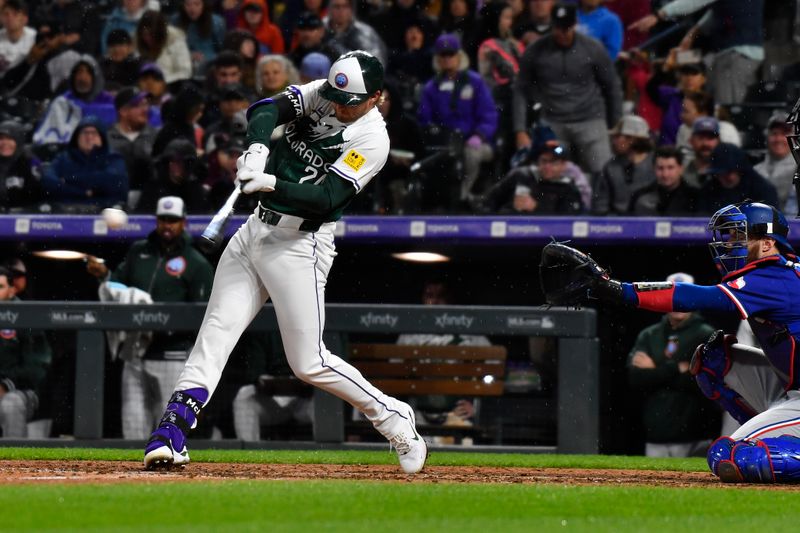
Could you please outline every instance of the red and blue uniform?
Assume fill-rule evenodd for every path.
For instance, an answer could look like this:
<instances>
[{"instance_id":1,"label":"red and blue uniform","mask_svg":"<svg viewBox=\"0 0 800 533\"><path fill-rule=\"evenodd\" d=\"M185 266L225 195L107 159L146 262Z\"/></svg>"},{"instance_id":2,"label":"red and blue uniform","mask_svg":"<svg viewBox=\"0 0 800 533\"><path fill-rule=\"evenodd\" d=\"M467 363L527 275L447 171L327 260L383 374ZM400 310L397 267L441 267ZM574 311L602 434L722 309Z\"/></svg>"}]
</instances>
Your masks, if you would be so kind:
<instances>
[{"instance_id":1,"label":"red and blue uniform","mask_svg":"<svg viewBox=\"0 0 800 533\"><path fill-rule=\"evenodd\" d=\"M797 347L800 336L800 308L797 304L797 296L800 292L800 265L780 255L773 255L752 262L743 268L729 273L716 286L703 286L686 283L623 283L623 297L626 303L645 309L662 312L679 311L709 311L734 312L749 323L767 358L785 384L785 390L800 389L800 365Z\"/></svg>"}]
</instances>

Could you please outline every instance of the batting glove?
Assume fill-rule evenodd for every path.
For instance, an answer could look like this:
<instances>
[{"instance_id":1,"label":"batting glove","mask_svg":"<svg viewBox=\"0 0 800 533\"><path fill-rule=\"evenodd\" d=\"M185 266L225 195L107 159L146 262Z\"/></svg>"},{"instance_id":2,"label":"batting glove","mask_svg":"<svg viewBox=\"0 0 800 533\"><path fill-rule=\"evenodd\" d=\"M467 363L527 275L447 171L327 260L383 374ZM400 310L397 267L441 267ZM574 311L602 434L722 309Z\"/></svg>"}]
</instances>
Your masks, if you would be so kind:
<instances>
[{"instance_id":1,"label":"batting glove","mask_svg":"<svg viewBox=\"0 0 800 533\"><path fill-rule=\"evenodd\" d=\"M241 191L246 194L250 194L261 191L266 192L271 192L275 190L276 178L274 175L258 171L240 169L237 173L237 178L240 184Z\"/></svg>"},{"instance_id":2,"label":"batting glove","mask_svg":"<svg viewBox=\"0 0 800 533\"><path fill-rule=\"evenodd\" d=\"M249 147L237 160L237 170L249 170L261 172L265 170L269 154L269 150L266 145L259 143L252 143Z\"/></svg>"}]
</instances>

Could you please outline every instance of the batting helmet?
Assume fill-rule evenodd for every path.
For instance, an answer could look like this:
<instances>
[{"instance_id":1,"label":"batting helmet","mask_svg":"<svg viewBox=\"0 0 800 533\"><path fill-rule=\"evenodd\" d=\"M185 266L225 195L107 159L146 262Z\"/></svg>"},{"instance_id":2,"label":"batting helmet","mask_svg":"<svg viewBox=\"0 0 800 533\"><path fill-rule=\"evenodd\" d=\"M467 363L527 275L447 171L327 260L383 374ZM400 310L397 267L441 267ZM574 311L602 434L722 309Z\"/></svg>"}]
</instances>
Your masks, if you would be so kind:
<instances>
[{"instance_id":1,"label":"batting helmet","mask_svg":"<svg viewBox=\"0 0 800 533\"><path fill-rule=\"evenodd\" d=\"M377 91L381 90L383 86L384 69L380 61L374 56L366 51L356 50L342 55L334 62L329 71L327 81L323 84L320 93L323 98L339 104L348 105L356 105L365 101Z\"/></svg>"},{"instance_id":2,"label":"batting helmet","mask_svg":"<svg viewBox=\"0 0 800 533\"><path fill-rule=\"evenodd\" d=\"M712 232L712 241L709 245L716 268L724 275L744 267L747 261L747 240L767 237L774 239L781 253L796 255L788 240L789 225L783 214L775 208L767 204L749 201L729 205L714 213L707 228Z\"/></svg>"}]
</instances>

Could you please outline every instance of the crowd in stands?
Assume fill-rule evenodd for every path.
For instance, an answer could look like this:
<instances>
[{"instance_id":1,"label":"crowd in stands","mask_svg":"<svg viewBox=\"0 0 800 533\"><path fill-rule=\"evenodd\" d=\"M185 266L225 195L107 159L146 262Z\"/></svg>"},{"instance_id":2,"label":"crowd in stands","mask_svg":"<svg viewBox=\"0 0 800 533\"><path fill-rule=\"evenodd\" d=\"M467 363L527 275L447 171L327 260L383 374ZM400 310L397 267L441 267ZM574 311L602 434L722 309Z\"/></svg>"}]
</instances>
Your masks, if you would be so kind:
<instances>
[{"instance_id":1,"label":"crowd in stands","mask_svg":"<svg viewBox=\"0 0 800 533\"><path fill-rule=\"evenodd\" d=\"M751 197L787 210L796 209L797 200L791 185L794 163L785 140L787 115L800 87L800 67L771 64L765 49L765 1L709 0L327 0L0 0L0 207L4 212L95 213L106 207L121 207L130 212L152 213L159 197L182 197L189 213L213 213L233 187L236 159L245 147L246 110L252 102L284 90L288 86L326 77L332 61L344 52L363 48L379 58L387 71L384 99L380 105L392 142L389 162L370 187L356 198L349 212L365 214L444 213L573 215L706 215L722 205Z\"/></svg>"}]
</instances>

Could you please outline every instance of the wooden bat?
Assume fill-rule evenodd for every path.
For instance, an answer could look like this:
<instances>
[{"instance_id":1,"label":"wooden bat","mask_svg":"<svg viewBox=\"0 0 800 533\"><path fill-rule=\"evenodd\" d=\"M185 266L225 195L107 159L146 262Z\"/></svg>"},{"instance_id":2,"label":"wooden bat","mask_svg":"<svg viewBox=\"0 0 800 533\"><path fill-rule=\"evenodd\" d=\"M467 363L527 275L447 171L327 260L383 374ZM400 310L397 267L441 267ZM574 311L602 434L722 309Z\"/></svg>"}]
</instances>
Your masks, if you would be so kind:
<instances>
[{"instance_id":1,"label":"wooden bat","mask_svg":"<svg viewBox=\"0 0 800 533\"><path fill-rule=\"evenodd\" d=\"M227 199L223 206L219 209L203 232L199 244L204 251L209 252L216 250L219 246L224 238L224 234L227 223L234 211L235 205L241 193L238 183Z\"/></svg>"}]
</instances>

